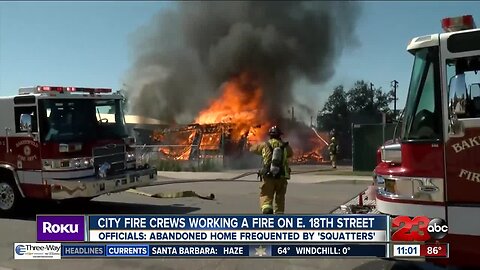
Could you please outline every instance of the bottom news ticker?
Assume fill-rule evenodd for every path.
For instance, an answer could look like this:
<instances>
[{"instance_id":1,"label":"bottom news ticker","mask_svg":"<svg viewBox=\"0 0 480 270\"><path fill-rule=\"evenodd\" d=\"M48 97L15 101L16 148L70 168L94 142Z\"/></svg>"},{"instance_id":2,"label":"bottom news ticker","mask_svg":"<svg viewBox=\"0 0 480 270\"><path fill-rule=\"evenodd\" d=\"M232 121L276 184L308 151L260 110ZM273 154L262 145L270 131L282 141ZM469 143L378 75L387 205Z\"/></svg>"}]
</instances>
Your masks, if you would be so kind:
<instances>
[{"instance_id":1,"label":"bottom news ticker","mask_svg":"<svg viewBox=\"0 0 480 270\"><path fill-rule=\"evenodd\" d=\"M151 258L168 257L236 258L243 257L274 257L285 258L308 257L312 258L333 257L360 257L393 258L398 257L406 258L433 257L444 258L448 257L448 244L392 244L388 243L378 244L308 244L304 245L298 244L209 244L184 245L134 244L84 244L62 243L16 243L14 249L15 259L57 259L102 257L107 258L124 258L147 257Z\"/></svg>"}]
</instances>

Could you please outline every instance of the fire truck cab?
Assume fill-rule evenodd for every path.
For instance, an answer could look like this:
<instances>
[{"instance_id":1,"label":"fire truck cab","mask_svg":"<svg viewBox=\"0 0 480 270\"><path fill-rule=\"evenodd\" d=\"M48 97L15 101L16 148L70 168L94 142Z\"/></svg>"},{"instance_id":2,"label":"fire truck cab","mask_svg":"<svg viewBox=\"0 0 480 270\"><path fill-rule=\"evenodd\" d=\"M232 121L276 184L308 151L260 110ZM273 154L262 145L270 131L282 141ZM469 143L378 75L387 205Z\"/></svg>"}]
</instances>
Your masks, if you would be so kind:
<instances>
[{"instance_id":1,"label":"fire truck cab","mask_svg":"<svg viewBox=\"0 0 480 270\"><path fill-rule=\"evenodd\" d=\"M476 29L472 15L442 19L443 33L418 37L411 40L407 49L414 57L412 73L401 128L401 133L394 143L382 146L377 153L378 164L374 171L374 181L377 188L376 205L378 211L394 216L422 216L442 218L447 222L449 229L447 236L440 241L450 243L449 259L433 261L439 264L461 267L480 267L480 163L480 73L480 29Z\"/></svg>"},{"instance_id":2,"label":"fire truck cab","mask_svg":"<svg viewBox=\"0 0 480 270\"><path fill-rule=\"evenodd\" d=\"M21 88L18 95L0 98L0 127L3 131L0 136L0 214L13 214L24 198L54 200L61 200L77 198L90 199L108 193L119 192L128 189L147 185L156 179L156 169L151 167L136 156L133 146L134 140L127 134L122 105L123 96L111 93L111 89L42 86ZM114 119L108 120L101 115L107 113L115 115Z\"/></svg>"}]
</instances>

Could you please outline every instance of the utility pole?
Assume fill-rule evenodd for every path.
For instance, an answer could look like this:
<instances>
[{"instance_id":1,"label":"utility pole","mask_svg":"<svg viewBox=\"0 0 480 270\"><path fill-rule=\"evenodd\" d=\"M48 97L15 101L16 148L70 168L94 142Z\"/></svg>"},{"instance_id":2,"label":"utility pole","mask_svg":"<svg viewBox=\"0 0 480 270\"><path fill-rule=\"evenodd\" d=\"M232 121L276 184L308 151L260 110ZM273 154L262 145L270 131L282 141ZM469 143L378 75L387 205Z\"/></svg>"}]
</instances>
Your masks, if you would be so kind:
<instances>
[{"instance_id":1,"label":"utility pole","mask_svg":"<svg viewBox=\"0 0 480 270\"><path fill-rule=\"evenodd\" d=\"M371 103L372 101L372 106L374 106L374 95L375 97L374 88L374 84L370 82L370 88L372 96L372 98Z\"/></svg>"},{"instance_id":2,"label":"utility pole","mask_svg":"<svg viewBox=\"0 0 480 270\"><path fill-rule=\"evenodd\" d=\"M396 80L394 80L390 83L392 83L394 95L394 119L396 119L396 104L397 98L396 91L397 93L398 81Z\"/></svg>"}]
</instances>

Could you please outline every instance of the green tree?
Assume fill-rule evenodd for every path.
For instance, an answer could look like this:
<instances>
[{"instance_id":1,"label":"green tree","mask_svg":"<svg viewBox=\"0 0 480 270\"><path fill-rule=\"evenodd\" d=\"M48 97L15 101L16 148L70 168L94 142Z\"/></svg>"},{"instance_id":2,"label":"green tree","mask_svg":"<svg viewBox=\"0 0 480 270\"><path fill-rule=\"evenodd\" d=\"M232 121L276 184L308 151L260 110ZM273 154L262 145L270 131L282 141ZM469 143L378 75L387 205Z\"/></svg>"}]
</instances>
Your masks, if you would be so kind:
<instances>
[{"instance_id":1,"label":"green tree","mask_svg":"<svg viewBox=\"0 0 480 270\"><path fill-rule=\"evenodd\" d=\"M389 104L394 100L392 91L384 93L381 88L374 88L371 83L361 80L355 82L352 88L345 92L344 87L340 85L336 87L328 99L323 108L317 115L317 126L319 130L328 131L335 130L335 136L339 139L340 149L342 149L339 154L342 158L349 158L351 154L349 150L351 147L351 127L352 123L377 123L381 122L383 112L387 113L387 119L393 115L393 111L389 108Z\"/></svg>"},{"instance_id":2,"label":"green tree","mask_svg":"<svg viewBox=\"0 0 480 270\"><path fill-rule=\"evenodd\" d=\"M382 112L390 113L393 111L389 108L389 104L394 100L392 91L385 93L383 92L381 87L379 88L374 88L371 84L361 80L356 82L352 88L348 91L347 96L348 109L350 113L355 113L376 114Z\"/></svg>"},{"instance_id":3,"label":"green tree","mask_svg":"<svg viewBox=\"0 0 480 270\"><path fill-rule=\"evenodd\" d=\"M323 108L319 113L317 117L317 127L321 130L330 130L337 127L339 122L343 122L340 120L347 118L349 115L347 98L347 94L344 90L343 85L339 85L334 89L333 93L329 97Z\"/></svg>"},{"instance_id":4,"label":"green tree","mask_svg":"<svg viewBox=\"0 0 480 270\"><path fill-rule=\"evenodd\" d=\"M344 90L344 89L343 85L338 85L334 90L332 94L327 101L324 106L323 111L325 113L340 114L344 114L345 116L348 112L347 94Z\"/></svg>"}]
</instances>

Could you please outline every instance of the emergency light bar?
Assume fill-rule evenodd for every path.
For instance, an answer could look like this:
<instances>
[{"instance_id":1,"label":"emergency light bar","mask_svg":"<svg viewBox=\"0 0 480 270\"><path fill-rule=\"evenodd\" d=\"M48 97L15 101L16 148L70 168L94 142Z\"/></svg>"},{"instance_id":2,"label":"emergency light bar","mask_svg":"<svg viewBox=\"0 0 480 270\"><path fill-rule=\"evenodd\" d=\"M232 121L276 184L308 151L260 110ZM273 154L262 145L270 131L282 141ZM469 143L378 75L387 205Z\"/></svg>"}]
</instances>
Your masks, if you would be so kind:
<instances>
[{"instance_id":1,"label":"emergency light bar","mask_svg":"<svg viewBox=\"0 0 480 270\"><path fill-rule=\"evenodd\" d=\"M40 93L41 92L56 92L60 93L71 92L84 92L92 94L95 93L111 93L113 89L101 88L92 88L72 87L68 87L48 86L39 86L36 88L36 92Z\"/></svg>"},{"instance_id":2,"label":"emergency light bar","mask_svg":"<svg viewBox=\"0 0 480 270\"><path fill-rule=\"evenodd\" d=\"M454 17L450 17L442 19L441 24L442 22L442 27L445 32L452 32L464 30L475 29L476 27L474 20L472 15L463 15L465 16Z\"/></svg>"},{"instance_id":3,"label":"emergency light bar","mask_svg":"<svg viewBox=\"0 0 480 270\"><path fill-rule=\"evenodd\" d=\"M74 87L70 87L50 86L38 86L34 87L23 87L19 89L19 94L45 93L49 93L53 94L58 93L87 93L91 94L108 93L112 93L112 89L106 88L92 88Z\"/></svg>"}]
</instances>

